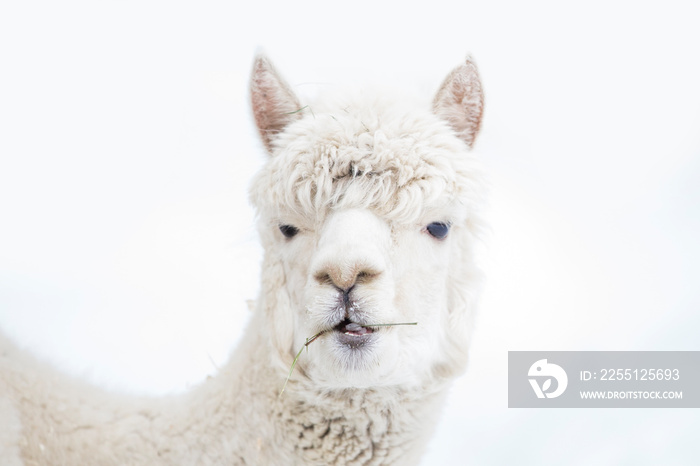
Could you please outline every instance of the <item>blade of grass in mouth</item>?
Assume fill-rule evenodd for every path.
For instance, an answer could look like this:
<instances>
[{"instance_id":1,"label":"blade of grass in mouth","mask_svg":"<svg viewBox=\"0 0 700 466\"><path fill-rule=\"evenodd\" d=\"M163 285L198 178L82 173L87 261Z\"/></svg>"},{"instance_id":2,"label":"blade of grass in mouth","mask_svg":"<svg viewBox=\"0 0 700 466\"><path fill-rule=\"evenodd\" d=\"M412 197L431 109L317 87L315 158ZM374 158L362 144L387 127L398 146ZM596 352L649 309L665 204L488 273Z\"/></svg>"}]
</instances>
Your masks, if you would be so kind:
<instances>
[{"instance_id":1,"label":"blade of grass in mouth","mask_svg":"<svg viewBox=\"0 0 700 466\"><path fill-rule=\"evenodd\" d=\"M296 355L291 365L289 373L285 381L281 391L278 397L281 397L284 392L299 358L303 352L304 348L308 348L308 345L314 341L322 335L333 330L331 329L327 329L321 331L317 333L311 337L307 338L304 344L300 349ZM393 323L377 324L373 324L361 325L364 327L387 327L392 326L413 325L417 325L417 322L410 322L408 323Z\"/></svg>"}]
</instances>

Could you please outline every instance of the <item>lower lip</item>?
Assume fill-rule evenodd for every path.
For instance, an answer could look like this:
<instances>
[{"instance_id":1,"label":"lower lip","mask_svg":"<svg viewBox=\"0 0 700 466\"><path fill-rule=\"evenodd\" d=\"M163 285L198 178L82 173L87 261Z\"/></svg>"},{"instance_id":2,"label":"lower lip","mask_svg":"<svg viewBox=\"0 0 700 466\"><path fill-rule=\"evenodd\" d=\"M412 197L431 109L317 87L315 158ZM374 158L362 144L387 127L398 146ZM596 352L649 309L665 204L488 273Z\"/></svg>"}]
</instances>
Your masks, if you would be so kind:
<instances>
[{"instance_id":1,"label":"lower lip","mask_svg":"<svg viewBox=\"0 0 700 466\"><path fill-rule=\"evenodd\" d=\"M373 337L373 333L369 333L361 335L346 332L334 331L335 338L338 342L351 349L357 349L361 348L365 346L371 341Z\"/></svg>"}]
</instances>

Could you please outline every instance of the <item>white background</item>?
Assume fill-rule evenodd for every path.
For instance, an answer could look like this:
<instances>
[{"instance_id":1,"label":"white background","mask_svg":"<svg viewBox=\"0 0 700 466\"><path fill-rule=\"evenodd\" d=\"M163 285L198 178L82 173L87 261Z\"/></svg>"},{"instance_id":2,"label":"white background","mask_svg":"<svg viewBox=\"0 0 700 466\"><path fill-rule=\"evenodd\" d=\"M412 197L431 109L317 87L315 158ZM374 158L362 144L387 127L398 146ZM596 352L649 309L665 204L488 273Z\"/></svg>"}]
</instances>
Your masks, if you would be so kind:
<instances>
[{"instance_id":1,"label":"white background","mask_svg":"<svg viewBox=\"0 0 700 466\"><path fill-rule=\"evenodd\" d=\"M123 1L4 2L0 8L0 327L15 340L68 371L113 389L155 394L184 390L225 362L248 317L244 300L256 298L260 255L246 194L249 179L265 158L250 119L246 84L254 53L262 46L301 96L330 86L372 81L408 88L430 98L445 75L470 52L479 64L488 104L477 149L490 173L492 189L487 291L477 321L470 369L455 385L424 465L694 464L700 456L698 410L519 410L507 408L507 350L700 350L700 16L693 2L469 2L269 2L161 2Z\"/></svg>"}]
</instances>

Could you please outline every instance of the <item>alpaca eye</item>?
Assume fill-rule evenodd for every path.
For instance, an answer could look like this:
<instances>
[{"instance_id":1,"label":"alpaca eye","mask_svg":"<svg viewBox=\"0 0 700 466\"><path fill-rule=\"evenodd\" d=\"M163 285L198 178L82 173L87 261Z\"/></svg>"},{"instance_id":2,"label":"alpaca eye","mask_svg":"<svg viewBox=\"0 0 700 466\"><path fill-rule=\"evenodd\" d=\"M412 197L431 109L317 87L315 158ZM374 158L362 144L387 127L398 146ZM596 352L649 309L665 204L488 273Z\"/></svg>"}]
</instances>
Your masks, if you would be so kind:
<instances>
[{"instance_id":1,"label":"alpaca eye","mask_svg":"<svg viewBox=\"0 0 700 466\"><path fill-rule=\"evenodd\" d=\"M283 235L287 238L291 238L295 236L299 231L298 228L295 227L291 225L279 225L279 229Z\"/></svg>"},{"instance_id":2,"label":"alpaca eye","mask_svg":"<svg viewBox=\"0 0 700 466\"><path fill-rule=\"evenodd\" d=\"M444 239L447 235L449 231L450 227L449 223L438 222L434 222L429 224L426 228L429 234L435 238L440 240Z\"/></svg>"}]
</instances>

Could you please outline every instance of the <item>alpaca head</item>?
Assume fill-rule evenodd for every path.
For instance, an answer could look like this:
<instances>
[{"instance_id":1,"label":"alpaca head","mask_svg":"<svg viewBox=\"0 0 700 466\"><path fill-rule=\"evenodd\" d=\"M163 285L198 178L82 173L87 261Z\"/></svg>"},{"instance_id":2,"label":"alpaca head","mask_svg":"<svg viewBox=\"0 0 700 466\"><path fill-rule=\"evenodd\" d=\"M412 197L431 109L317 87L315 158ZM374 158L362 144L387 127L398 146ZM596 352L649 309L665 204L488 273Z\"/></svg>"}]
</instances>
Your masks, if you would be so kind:
<instances>
[{"instance_id":1,"label":"alpaca head","mask_svg":"<svg viewBox=\"0 0 700 466\"><path fill-rule=\"evenodd\" d=\"M429 380L445 380L464 368L472 312L478 290L479 274L474 263L474 241L479 228L483 186L477 163L469 151L479 128L483 102L481 86L475 65L469 60L449 74L433 101L432 108L408 105L406 98L358 95L303 106L265 57L255 61L251 84L253 115L270 158L252 184L251 199L259 213L259 229L265 252L260 312L266 312L267 329L280 361L287 367L297 349L312 335L328 329L303 355L296 378L321 389L388 386L422 386ZM371 327L367 325L417 321L416 327Z\"/></svg>"}]
</instances>

